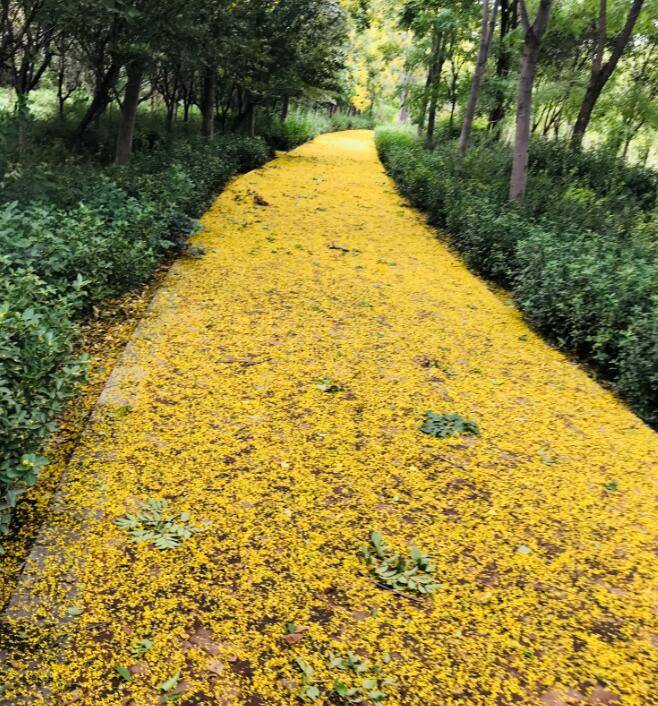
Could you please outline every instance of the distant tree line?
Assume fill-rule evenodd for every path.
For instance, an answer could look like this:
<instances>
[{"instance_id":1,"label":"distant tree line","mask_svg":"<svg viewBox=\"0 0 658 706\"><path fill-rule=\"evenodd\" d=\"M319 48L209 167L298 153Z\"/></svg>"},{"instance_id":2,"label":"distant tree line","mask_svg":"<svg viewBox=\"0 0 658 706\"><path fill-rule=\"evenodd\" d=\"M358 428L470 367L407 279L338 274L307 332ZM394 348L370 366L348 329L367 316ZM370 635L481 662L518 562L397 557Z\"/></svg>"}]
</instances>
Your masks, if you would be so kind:
<instances>
[{"instance_id":1,"label":"distant tree line","mask_svg":"<svg viewBox=\"0 0 658 706\"><path fill-rule=\"evenodd\" d=\"M217 127L253 134L257 109L263 106L285 117L291 100L311 92L340 95L347 34L346 17L339 3L332 0L121 0L0 0L0 73L2 84L15 91L18 116L28 113L30 93L46 83L56 89L58 110L63 115L70 100L84 92L88 99L72 137L72 148L78 147L91 126L97 123L112 103L119 106L121 116L116 146L116 163L125 164L130 160L138 106L148 99L163 105L163 119L170 130L178 120L187 121L193 108L201 113L200 130L210 138Z\"/></svg>"},{"instance_id":2,"label":"distant tree line","mask_svg":"<svg viewBox=\"0 0 658 706\"><path fill-rule=\"evenodd\" d=\"M595 117L608 146L627 156L631 141L644 129L651 136L658 125L658 4L655 0L406 0L398 5L399 27L413 34L413 47L405 56L407 74L424 70L425 82L402 88L405 104L429 146L435 141L437 112L449 106L451 131L455 127L456 108L464 106L459 144L462 154L466 152L476 116L486 117L492 138L500 138L503 124L514 124L514 156L509 193L510 200L523 199L526 187L529 140L535 134L568 140L573 150L580 149Z\"/></svg>"}]
</instances>

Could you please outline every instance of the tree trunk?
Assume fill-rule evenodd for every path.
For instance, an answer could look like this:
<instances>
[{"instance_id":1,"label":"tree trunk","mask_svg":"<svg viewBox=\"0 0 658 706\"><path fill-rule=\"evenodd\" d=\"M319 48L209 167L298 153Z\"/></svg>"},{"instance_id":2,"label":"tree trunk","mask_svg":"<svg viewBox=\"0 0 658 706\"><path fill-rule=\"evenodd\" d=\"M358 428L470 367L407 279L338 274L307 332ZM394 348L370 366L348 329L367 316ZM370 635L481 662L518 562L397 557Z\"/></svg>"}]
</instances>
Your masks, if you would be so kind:
<instances>
[{"instance_id":1,"label":"tree trunk","mask_svg":"<svg viewBox=\"0 0 658 706\"><path fill-rule=\"evenodd\" d=\"M165 129L167 133L172 132L173 128L175 114L177 105L177 101L169 101L166 105Z\"/></svg>"},{"instance_id":2,"label":"tree trunk","mask_svg":"<svg viewBox=\"0 0 658 706\"><path fill-rule=\"evenodd\" d=\"M433 80L433 74L436 57L440 44L440 36L435 29L432 41L432 46L425 87L421 100L421 107L417 126L418 135L421 136L424 129L430 92L432 88Z\"/></svg>"},{"instance_id":3,"label":"tree trunk","mask_svg":"<svg viewBox=\"0 0 658 706\"><path fill-rule=\"evenodd\" d=\"M400 99L400 108L398 116L398 122L402 124L407 124L409 121L409 110L408 103L411 83L413 79L410 73L406 70L404 70L401 79L401 87L402 89Z\"/></svg>"},{"instance_id":4,"label":"tree trunk","mask_svg":"<svg viewBox=\"0 0 658 706\"><path fill-rule=\"evenodd\" d=\"M521 69L518 85L515 140L509 194L509 199L513 201L519 201L524 198L527 184L527 170L532 108L532 93L541 42L549 21L553 0L540 0L536 18L532 26L529 25L525 0L519 0L522 13L522 19L525 33Z\"/></svg>"},{"instance_id":5,"label":"tree trunk","mask_svg":"<svg viewBox=\"0 0 658 706\"><path fill-rule=\"evenodd\" d=\"M63 122L64 116L65 100L64 94L65 72L63 59L60 57L60 63L57 74L57 89L58 111L59 120Z\"/></svg>"},{"instance_id":6,"label":"tree trunk","mask_svg":"<svg viewBox=\"0 0 658 706\"><path fill-rule=\"evenodd\" d=\"M433 144L436 120L436 116L439 93L439 87L445 56L445 48L443 40L439 41L439 51L432 66L431 84L430 91L430 99L428 111L428 117L426 137L426 143L429 147Z\"/></svg>"},{"instance_id":7,"label":"tree trunk","mask_svg":"<svg viewBox=\"0 0 658 706\"><path fill-rule=\"evenodd\" d=\"M603 51L607 37L605 33L606 9L606 0L601 0L600 30L596 53L592 66L589 82L581 105L571 138L571 147L576 150L581 147L585 133L588 127L595 106L602 91L617 65L631 37L632 31L642 8L644 0L633 0L625 25L615 39L612 54L606 63L602 64Z\"/></svg>"},{"instance_id":8,"label":"tree trunk","mask_svg":"<svg viewBox=\"0 0 658 706\"><path fill-rule=\"evenodd\" d=\"M214 135L214 118L215 114L214 110L215 104L216 82L216 72L214 68L205 69L202 82L201 110L202 114L202 118L201 131L203 136L208 139L212 139Z\"/></svg>"},{"instance_id":9,"label":"tree trunk","mask_svg":"<svg viewBox=\"0 0 658 706\"><path fill-rule=\"evenodd\" d=\"M244 99L239 101L240 106L237 114L234 120L233 129L242 134L250 136L255 136L256 116L257 105L255 104L250 96L245 94Z\"/></svg>"},{"instance_id":10,"label":"tree trunk","mask_svg":"<svg viewBox=\"0 0 658 706\"><path fill-rule=\"evenodd\" d=\"M433 85L428 112L428 117L426 137L426 143L428 146L432 146L434 140L434 136L436 121L436 113L438 101L438 91L436 86Z\"/></svg>"},{"instance_id":11,"label":"tree trunk","mask_svg":"<svg viewBox=\"0 0 658 706\"><path fill-rule=\"evenodd\" d=\"M110 102L110 92L118 79L120 71L120 65L113 62L109 68L97 82L92 101L76 130L73 137L73 145L75 149L79 148L81 144L82 138L90 125L100 117L107 107Z\"/></svg>"},{"instance_id":12,"label":"tree trunk","mask_svg":"<svg viewBox=\"0 0 658 706\"><path fill-rule=\"evenodd\" d=\"M506 43L506 38L509 32L518 26L518 0L501 0L501 12L500 35L498 57L496 64L496 76L501 83L509 74L511 59L509 48ZM499 85L496 89L496 101L489 115L489 130L496 134L500 134L500 125L505 116L506 109L505 102L505 91Z\"/></svg>"},{"instance_id":13,"label":"tree trunk","mask_svg":"<svg viewBox=\"0 0 658 706\"><path fill-rule=\"evenodd\" d=\"M144 64L140 61L132 61L126 66L127 78L123 103L121 107L121 118L116 146L115 165L128 165L131 156L135 125L144 71Z\"/></svg>"},{"instance_id":14,"label":"tree trunk","mask_svg":"<svg viewBox=\"0 0 658 706\"><path fill-rule=\"evenodd\" d=\"M289 110L289 105L290 101L289 96L284 96L282 100L282 105L280 114L280 118L283 123L287 118Z\"/></svg>"},{"instance_id":15,"label":"tree trunk","mask_svg":"<svg viewBox=\"0 0 658 706\"><path fill-rule=\"evenodd\" d=\"M471 85L469 97L466 108L459 140L459 150L462 155L466 153L477 106L477 102L481 83L484 75L495 28L499 0L493 0L493 7L489 18L489 0L484 0L482 10L482 20L477 62Z\"/></svg>"}]
</instances>

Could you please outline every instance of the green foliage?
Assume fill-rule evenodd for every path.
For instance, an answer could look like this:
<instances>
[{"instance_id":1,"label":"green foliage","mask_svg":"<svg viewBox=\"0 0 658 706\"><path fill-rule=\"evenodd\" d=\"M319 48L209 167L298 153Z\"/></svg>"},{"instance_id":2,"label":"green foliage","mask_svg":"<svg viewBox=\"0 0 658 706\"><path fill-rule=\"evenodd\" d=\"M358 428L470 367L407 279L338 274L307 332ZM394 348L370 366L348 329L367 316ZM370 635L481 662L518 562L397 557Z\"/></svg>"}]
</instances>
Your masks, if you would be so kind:
<instances>
[{"instance_id":1,"label":"green foliage","mask_svg":"<svg viewBox=\"0 0 658 706\"><path fill-rule=\"evenodd\" d=\"M302 701L315 701L320 695L320 691L315 682L315 671L312 666L302 659L297 656L294 660L295 664L302 674L302 684L297 694Z\"/></svg>"},{"instance_id":2,"label":"green foliage","mask_svg":"<svg viewBox=\"0 0 658 706\"><path fill-rule=\"evenodd\" d=\"M438 414L429 411L425 413L424 422L419 429L426 434L438 438L443 438L462 435L475 436L479 435L480 431L476 422L464 418L460 415L455 413Z\"/></svg>"},{"instance_id":3,"label":"green foliage","mask_svg":"<svg viewBox=\"0 0 658 706\"><path fill-rule=\"evenodd\" d=\"M30 269L19 266L12 269L8 258L0 256L0 532L6 532L11 511L20 495L37 480L38 474L47 461L38 452L43 442L54 429L53 419L84 376L85 360L72 357L71 341L76 328L70 318L77 303L77 296L74 285L69 293L63 294L47 284Z\"/></svg>"},{"instance_id":4,"label":"green foliage","mask_svg":"<svg viewBox=\"0 0 658 706\"><path fill-rule=\"evenodd\" d=\"M337 383L328 377L324 377L317 381L316 388L322 392L329 393L335 393L343 391L344 389L341 385Z\"/></svg>"},{"instance_id":5,"label":"green foliage","mask_svg":"<svg viewBox=\"0 0 658 706\"><path fill-rule=\"evenodd\" d=\"M293 113L283 120L276 116L267 116L262 120L259 130L265 137L267 141L275 150L290 150L320 134L328 132L332 129L330 121L326 115L315 112L300 112Z\"/></svg>"},{"instance_id":6,"label":"green foliage","mask_svg":"<svg viewBox=\"0 0 658 706\"><path fill-rule=\"evenodd\" d=\"M130 671L125 666L119 665L115 667L116 674L124 681L128 683L132 682L132 675Z\"/></svg>"},{"instance_id":7,"label":"green foliage","mask_svg":"<svg viewBox=\"0 0 658 706\"><path fill-rule=\"evenodd\" d=\"M276 116L264 115L259 122L258 131L272 148L278 150L289 150L310 140L321 134L329 132L357 129L372 129L374 125L373 119L362 115L352 116L338 111L331 116L315 111L296 111L283 120Z\"/></svg>"},{"instance_id":8,"label":"green foliage","mask_svg":"<svg viewBox=\"0 0 658 706\"><path fill-rule=\"evenodd\" d=\"M97 303L146 282L164 256L180 250L196 227L195 219L234 173L264 164L270 153L262 140L227 135L211 142L198 140L164 146L137 157L127 169L101 168L80 162L58 173L52 164L27 168L4 176L12 201L0 205L0 533L7 532L11 511L20 495L36 481L40 469L48 462L39 453L45 441L55 428L55 417L84 377L85 359L72 356L76 317ZM49 177L37 191L31 181L41 170Z\"/></svg>"},{"instance_id":9,"label":"green foliage","mask_svg":"<svg viewBox=\"0 0 658 706\"><path fill-rule=\"evenodd\" d=\"M330 127L331 131L359 130L364 129L374 129L375 125L375 120L370 116L362 114L356 114L352 115L344 112L335 112L330 118Z\"/></svg>"},{"instance_id":10,"label":"green foliage","mask_svg":"<svg viewBox=\"0 0 658 706\"><path fill-rule=\"evenodd\" d=\"M364 545L360 548L366 560L371 567L378 582L391 589L399 591L406 591L423 595L431 594L437 591L441 585L435 578L435 566L431 559L416 547L411 547L408 557L404 557L398 553L394 553L384 541L380 532L372 532L370 538L370 546Z\"/></svg>"},{"instance_id":11,"label":"green foliage","mask_svg":"<svg viewBox=\"0 0 658 706\"><path fill-rule=\"evenodd\" d=\"M508 203L506 197L511 157L507 145L482 143L474 145L464 160L458 157L453 142L443 143L430 152L408 131L381 129L376 135L381 158L403 194L428 214L430 222L449 231L452 242L470 266L486 276L513 289L517 302L528 319L555 344L592 365L648 422L658 425L658 222L655 201L658 172L627 164L604 152L571 152L562 144L539 140L531 145L528 191L524 205Z\"/></svg>"},{"instance_id":12,"label":"green foliage","mask_svg":"<svg viewBox=\"0 0 658 706\"><path fill-rule=\"evenodd\" d=\"M144 638L137 641L131 646L130 651L132 656L136 659L141 659L153 646L153 640L146 638Z\"/></svg>"},{"instance_id":13,"label":"green foliage","mask_svg":"<svg viewBox=\"0 0 658 706\"><path fill-rule=\"evenodd\" d=\"M115 524L121 529L126 530L134 543L152 543L157 549L164 550L176 548L184 541L204 529L190 524L189 514L185 512L175 515L167 514L168 506L168 501L162 500L147 499L145 503L140 503L141 508L136 514L128 513L124 516L117 519Z\"/></svg>"},{"instance_id":14,"label":"green foliage","mask_svg":"<svg viewBox=\"0 0 658 706\"><path fill-rule=\"evenodd\" d=\"M380 667L350 651L345 657L335 656L330 657L329 666L344 673L340 678L335 679L333 690L334 694L339 697L340 703L355 704L382 703L390 694L391 688L395 687L395 680L382 674ZM384 658L385 663L390 662L390 655L386 654Z\"/></svg>"}]
</instances>

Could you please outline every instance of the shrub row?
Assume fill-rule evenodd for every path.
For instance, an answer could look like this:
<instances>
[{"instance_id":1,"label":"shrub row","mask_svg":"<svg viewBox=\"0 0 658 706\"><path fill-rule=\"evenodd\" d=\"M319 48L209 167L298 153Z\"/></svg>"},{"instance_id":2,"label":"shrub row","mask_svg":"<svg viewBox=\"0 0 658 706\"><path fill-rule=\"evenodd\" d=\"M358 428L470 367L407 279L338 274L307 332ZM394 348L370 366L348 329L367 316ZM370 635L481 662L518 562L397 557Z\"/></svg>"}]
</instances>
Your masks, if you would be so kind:
<instances>
[{"instance_id":1,"label":"shrub row","mask_svg":"<svg viewBox=\"0 0 658 706\"><path fill-rule=\"evenodd\" d=\"M277 150L290 150L323 133L355 129L371 129L375 126L373 119L362 115L349 115L345 113L338 112L331 116L321 113L300 111L290 114L284 122L274 116L264 116L263 120L259 127L259 131L273 148Z\"/></svg>"},{"instance_id":2,"label":"shrub row","mask_svg":"<svg viewBox=\"0 0 658 706\"><path fill-rule=\"evenodd\" d=\"M518 304L530 322L561 348L593 366L648 423L658 424L658 222L655 211L656 172L619 163L614 157L584 152L572 157L559 145L540 142L532 146L528 197L523 207L505 201L510 156L507 146L485 143L474 146L465 159L459 159L453 142L442 144L430 153L410 133L388 127L377 132L377 146L383 162L402 193L427 214L430 222L449 231L452 242L470 266L487 277L512 288ZM598 174L602 164L615 165L614 173Z\"/></svg>"},{"instance_id":3,"label":"shrub row","mask_svg":"<svg viewBox=\"0 0 658 706\"><path fill-rule=\"evenodd\" d=\"M17 170L15 176L5 175L6 194L13 194L16 200L0 204L0 531L6 531L16 499L34 482L46 460L37 454L53 429L55 417L84 375L85 359L75 359L72 352L76 316L95 303L117 295L146 281L164 255L181 248L211 199L235 173L259 166L269 158L270 152L264 141L225 135L212 141L188 141L160 147L149 153L137 155L129 168L123 170L72 164L58 174L51 170L46 181L35 178L39 170Z\"/></svg>"}]
</instances>

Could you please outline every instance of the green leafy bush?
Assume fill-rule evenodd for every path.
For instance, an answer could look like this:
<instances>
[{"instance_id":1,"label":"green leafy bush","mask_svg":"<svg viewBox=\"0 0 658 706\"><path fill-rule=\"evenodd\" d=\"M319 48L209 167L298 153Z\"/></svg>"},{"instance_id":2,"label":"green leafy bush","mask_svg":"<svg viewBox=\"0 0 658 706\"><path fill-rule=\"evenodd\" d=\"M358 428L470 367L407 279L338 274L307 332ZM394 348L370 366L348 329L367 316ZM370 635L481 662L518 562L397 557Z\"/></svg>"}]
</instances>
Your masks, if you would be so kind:
<instances>
[{"instance_id":1,"label":"green leafy bush","mask_svg":"<svg viewBox=\"0 0 658 706\"><path fill-rule=\"evenodd\" d=\"M257 130L274 149L281 150L290 150L310 140L323 133L356 129L374 129L374 119L361 115L350 115L340 112L335 112L332 116L314 111L297 111L292 113L283 122L279 117L268 115L263 115L259 122Z\"/></svg>"},{"instance_id":2,"label":"green leafy bush","mask_svg":"<svg viewBox=\"0 0 658 706\"><path fill-rule=\"evenodd\" d=\"M658 172L628 165L605 153L571 152L563 145L540 141L532 144L527 198L523 205L509 204L506 198L511 158L508 146L477 141L464 160L458 157L454 142L443 142L429 152L409 130L386 128L377 131L378 153L402 193L427 214L430 222L446 229L469 266L488 277L512 288L521 309L532 323L562 349L580 357L606 378L646 421L658 425L658 220L654 208Z\"/></svg>"},{"instance_id":3,"label":"green leafy bush","mask_svg":"<svg viewBox=\"0 0 658 706\"><path fill-rule=\"evenodd\" d=\"M330 120L327 116L319 113L298 111L290 114L284 121L275 116L265 116L258 129L273 148L279 150L290 150L304 143L320 134L331 131L332 127Z\"/></svg>"},{"instance_id":4,"label":"green leafy bush","mask_svg":"<svg viewBox=\"0 0 658 706\"><path fill-rule=\"evenodd\" d=\"M75 318L92 305L146 282L164 255L181 248L196 227L196 217L206 209L213 197L235 173L259 166L269 158L271 152L262 140L227 135L209 142L198 140L175 142L136 156L128 169L102 168L85 162L71 163L71 169L58 171L51 165L25 167L5 175L5 183L14 200L0 204L0 532L7 530L10 512L20 494L33 483L46 460L38 455L46 438L54 430L54 419L83 376L85 362L72 357L71 341L75 331ZM35 187L30 177L42 171L48 177Z\"/></svg>"},{"instance_id":5,"label":"green leafy bush","mask_svg":"<svg viewBox=\"0 0 658 706\"><path fill-rule=\"evenodd\" d=\"M74 360L71 354L71 340L76 330L71 317L77 303L74 295L61 295L29 269L11 268L6 258L0 258L0 531L7 531L11 510L22 493L36 482L38 472L47 461L37 454L43 442L54 429L53 420L84 374L84 360Z\"/></svg>"}]
</instances>

